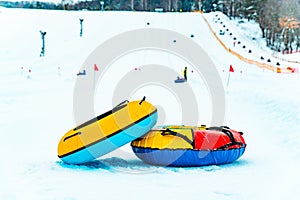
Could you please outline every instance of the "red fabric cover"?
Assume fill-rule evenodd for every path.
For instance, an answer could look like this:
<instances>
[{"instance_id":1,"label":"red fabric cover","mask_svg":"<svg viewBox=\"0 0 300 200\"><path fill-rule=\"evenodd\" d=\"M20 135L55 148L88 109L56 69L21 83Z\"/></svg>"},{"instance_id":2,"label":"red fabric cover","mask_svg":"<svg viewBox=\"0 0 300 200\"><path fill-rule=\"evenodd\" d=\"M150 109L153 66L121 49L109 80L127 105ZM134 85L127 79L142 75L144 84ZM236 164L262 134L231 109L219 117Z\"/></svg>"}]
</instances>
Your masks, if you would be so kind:
<instances>
[{"instance_id":1,"label":"red fabric cover","mask_svg":"<svg viewBox=\"0 0 300 200\"><path fill-rule=\"evenodd\" d=\"M200 150L214 150L219 148L227 144L230 144L231 142L230 138L224 133L220 131L212 130L196 130L195 132L194 130L194 135L195 149ZM243 138L241 134L236 131L230 129L236 141L245 144L244 138ZM230 149L234 148L238 148L241 146L239 145L234 145L227 148Z\"/></svg>"}]
</instances>

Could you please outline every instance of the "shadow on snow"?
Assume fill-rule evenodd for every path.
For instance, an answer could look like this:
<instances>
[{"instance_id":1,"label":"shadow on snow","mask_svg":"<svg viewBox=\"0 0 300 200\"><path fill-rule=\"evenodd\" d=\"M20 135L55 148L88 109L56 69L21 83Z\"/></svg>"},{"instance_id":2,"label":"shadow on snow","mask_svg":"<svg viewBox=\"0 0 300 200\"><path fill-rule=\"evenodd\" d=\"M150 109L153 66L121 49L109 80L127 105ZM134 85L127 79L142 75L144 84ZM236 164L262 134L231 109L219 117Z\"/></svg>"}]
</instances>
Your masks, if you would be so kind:
<instances>
[{"instance_id":1,"label":"shadow on snow","mask_svg":"<svg viewBox=\"0 0 300 200\"><path fill-rule=\"evenodd\" d=\"M149 171L148 172L162 173L166 171L174 171L172 172L184 171L197 170L210 172L211 171L216 171L224 169L229 169L234 168L248 166L251 162L241 159L229 164L219 165L214 165L195 167L176 167L158 166L147 164L142 161L137 159L131 160L126 160L121 158L115 157L110 158L102 159L92 161L78 165L67 164L62 162L63 161L58 161L57 164L65 168L73 169L90 170L101 169L107 171L116 172L120 171L125 172L136 173Z\"/></svg>"}]
</instances>

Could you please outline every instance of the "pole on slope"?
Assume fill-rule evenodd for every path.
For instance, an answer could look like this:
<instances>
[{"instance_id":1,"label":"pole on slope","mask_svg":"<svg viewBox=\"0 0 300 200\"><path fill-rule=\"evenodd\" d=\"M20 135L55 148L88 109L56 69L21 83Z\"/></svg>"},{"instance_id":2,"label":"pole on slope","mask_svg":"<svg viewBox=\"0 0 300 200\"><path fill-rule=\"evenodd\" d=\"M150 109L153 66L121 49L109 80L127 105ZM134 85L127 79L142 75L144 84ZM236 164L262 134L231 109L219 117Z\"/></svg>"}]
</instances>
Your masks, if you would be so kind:
<instances>
[{"instance_id":1,"label":"pole on slope","mask_svg":"<svg viewBox=\"0 0 300 200\"><path fill-rule=\"evenodd\" d=\"M97 65L95 63L94 65L94 78L93 82L94 90L96 89L95 86L95 78L96 74L95 76L96 71L99 71L99 69Z\"/></svg>"},{"instance_id":2,"label":"pole on slope","mask_svg":"<svg viewBox=\"0 0 300 200\"><path fill-rule=\"evenodd\" d=\"M83 31L83 24L82 26L84 19L79 19L80 23L80 37L82 37Z\"/></svg>"},{"instance_id":3,"label":"pole on slope","mask_svg":"<svg viewBox=\"0 0 300 200\"><path fill-rule=\"evenodd\" d=\"M234 67L233 69L232 65L230 65L229 72L227 80L227 88L229 86L230 76L231 73L234 72Z\"/></svg>"},{"instance_id":4,"label":"pole on slope","mask_svg":"<svg viewBox=\"0 0 300 200\"><path fill-rule=\"evenodd\" d=\"M46 32L40 31L41 36L42 40L42 46L40 54L40 57L44 57L45 53L45 38Z\"/></svg>"},{"instance_id":5,"label":"pole on slope","mask_svg":"<svg viewBox=\"0 0 300 200\"><path fill-rule=\"evenodd\" d=\"M103 11L104 11L104 1L100 1L100 8L101 6L100 10Z\"/></svg>"}]
</instances>

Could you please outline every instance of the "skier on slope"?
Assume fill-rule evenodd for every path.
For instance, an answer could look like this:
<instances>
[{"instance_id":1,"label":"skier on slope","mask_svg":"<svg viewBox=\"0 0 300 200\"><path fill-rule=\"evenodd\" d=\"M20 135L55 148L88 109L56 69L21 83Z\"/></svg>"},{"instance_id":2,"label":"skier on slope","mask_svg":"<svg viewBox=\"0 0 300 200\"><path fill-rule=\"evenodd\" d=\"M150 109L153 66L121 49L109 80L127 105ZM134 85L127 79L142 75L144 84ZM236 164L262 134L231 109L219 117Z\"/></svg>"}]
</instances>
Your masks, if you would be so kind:
<instances>
[{"instance_id":1,"label":"skier on slope","mask_svg":"<svg viewBox=\"0 0 300 200\"><path fill-rule=\"evenodd\" d=\"M187 67L185 67L183 71L184 80L187 82Z\"/></svg>"}]
</instances>

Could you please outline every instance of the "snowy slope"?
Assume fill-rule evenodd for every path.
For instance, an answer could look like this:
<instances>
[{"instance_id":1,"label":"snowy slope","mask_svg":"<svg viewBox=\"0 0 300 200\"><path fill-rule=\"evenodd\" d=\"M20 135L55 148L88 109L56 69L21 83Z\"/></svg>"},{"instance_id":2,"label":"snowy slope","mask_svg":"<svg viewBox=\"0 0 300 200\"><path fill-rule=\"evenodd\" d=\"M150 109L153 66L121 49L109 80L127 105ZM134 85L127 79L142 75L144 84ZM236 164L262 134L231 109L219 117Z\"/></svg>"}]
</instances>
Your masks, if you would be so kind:
<instances>
[{"instance_id":1,"label":"snowy slope","mask_svg":"<svg viewBox=\"0 0 300 200\"><path fill-rule=\"evenodd\" d=\"M296 55L298 54L291 56L282 56L280 53L271 51L270 49L266 48L266 43L262 36L260 29L258 24L252 21L246 23L245 24L246 20L234 19L236 20L230 21L223 13L218 12L214 13L205 14L212 28L217 35L225 44L227 48L231 49L231 51L237 52L244 57L251 60L256 61L260 63L270 65L274 67L287 68L287 67L298 68L300 67L300 63L294 62L298 59L295 60L291 57L300 57Z\"/></svg>"},{"instance_id":2,"label":"snowy slope","mask_svg":"<svg viewBox=\"0 0 300 200\"><path fill-rule=\"evenodd\" d=\"M300 127L300 78L298 74L278 74L245 63L229 53L220 45L199 13L164 13L116 12L74 12L10 9L1 9L0 16L1 29L0 34L0 115L1 147L2 157L0 167L0 199L130 199L134 198L157 199L296 199L300 194L297 189L299 173L298 167L300 163L299 136L298 131ZM73 92L76 79L76 74L89 54L100 44L113 36L129 30L148 27L148 21L153 28L163 28L176 31L187 36L194 35L194 39L209 55L218 69L226 91L226 125L243 132L248 145L245 154L237 161L229 165L182 169L150 166L143 163L133 155L128 145L84 166L71 166L63 164L57 157L56 150L60 137L75 125L73 118ZM117 61L99 83L95 99L95 110L98 115L110 109L112 105L112 91L122 76L141 64L150 63L167 65L180 73L186 63L176 57L151 51L145 51L128 56ZM173 94L164 88L153 85L139 89L131 94L132 100L141 97L146 93L148 98L165 110L165 124L179 124L181 119L180 107ZM209 124L212 115L209 95L200 75L189 71L190 85L198 96L200 121ZM255 52L263 53L266 57L271 56L271 52L264 50L263 46L242 35L239 28L219 14L222 20L232 27L235 34L240 34L241 40ZM46 57L39 58L41 45L40 30L46 31ZM226 88L228 69L231 63L236 71L231 74L230 85ZM83 38L79 37L79 18L84 18ZM232 45L232 38L223 37L223 42ZM206 14L207 19L212 19L216 13ZM249 54L237 48L240 54ZM252 35L258 31L250 29ZM295 55L293 59L299 59L299 55Z\"/></svg>"}]
</instances>

